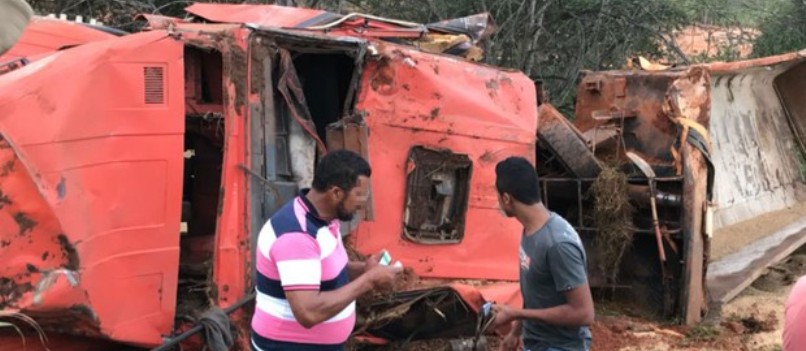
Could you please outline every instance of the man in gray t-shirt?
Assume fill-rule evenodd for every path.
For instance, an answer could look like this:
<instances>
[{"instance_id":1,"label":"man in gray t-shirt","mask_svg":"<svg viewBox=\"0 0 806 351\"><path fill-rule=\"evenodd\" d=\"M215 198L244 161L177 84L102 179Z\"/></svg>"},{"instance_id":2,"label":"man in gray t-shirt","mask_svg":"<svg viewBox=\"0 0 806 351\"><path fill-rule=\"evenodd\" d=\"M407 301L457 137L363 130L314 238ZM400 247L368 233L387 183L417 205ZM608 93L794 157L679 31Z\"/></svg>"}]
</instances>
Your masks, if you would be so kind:
<instances>
[{"instance_id":1,"label":"man in gray t-shirt","mask_svg":"<svg viewBox=\"0 0 806 351\"><path fill-rule=\"evenodd\" d=\"M504 305L494 305L496 315L493 328L512 322L512 330L502 343L502 350L516 350L521 341L526 351L586 351L590 349L591 335L588 327L594 320L593 303L587 279L585 251L579 236L570 224L560 216L548 210L541 202L536 171L527 160L519 157L511 157L496 165L496 183L501 208L507 216L516 218L524 227L519 253L520 263L520 285L524 304L523 309L514 309Z\"/></svg>"}]
</instances>

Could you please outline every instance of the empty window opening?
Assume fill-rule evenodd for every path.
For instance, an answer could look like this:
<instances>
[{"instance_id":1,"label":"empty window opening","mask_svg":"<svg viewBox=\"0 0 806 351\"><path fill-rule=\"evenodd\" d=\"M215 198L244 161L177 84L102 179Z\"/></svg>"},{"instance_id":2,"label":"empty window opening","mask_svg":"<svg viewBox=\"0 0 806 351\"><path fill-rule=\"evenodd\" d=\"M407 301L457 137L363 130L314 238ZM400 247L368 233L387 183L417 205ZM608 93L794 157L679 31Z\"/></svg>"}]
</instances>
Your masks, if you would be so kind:
<instances>
[{"instance_id":1,"label":"empty window opening","mask_svg":"<svg viewBox=\"0 0 806 351\"><path fill-rule=\"evenodd\" d=\"M290 170L291 180L301 188L310 187L313 179L313 173L317 158L327 147L327 127L343 118L347 101L351 95L351 84L355 70L355 60L343 53L308 53L283 49L279 51L275 83L277 90L275 101L282 101L277 107L277 171L277 175L285 175L284 170Z\"/></svg>"},{"instance_id":2,"label":"empty window opening","mask_svg":"<svg viewBox=\"0 0 806 351\"><path fill-rule=\"evenodd\" d=\"M220 52L214 50L194 47L185 47L185 84L186 106L184 148L184 170L180 238L180 259L176 317L178 323L199 318L195 314L207 309L211 300L212 261L215 244L215 235L218 217L223 159L224 139L222 56Z\"/></svg>"},{"instance_id":3,"label":"empty window opening","mask_svg":"<svg viewBox=\"0 0 806 351\"><path fill-rule=\"evenodd\" d=\"M219 51L208 49L190 47L186 47L185 52L185 77L186 85L185 90L187 109L191 114L209 112L221 112L223 103L223 77L222 70L223 62L222 55Z\"/></svg>"},{"instance_id":4,"label":"empty window opening","mask_svg":"<svg viewBox=\"0 0 806 351\"><path fill-rule=\"evenodd\" d=\"M212 261L215 242L215 236L219 207L223 158L224 124L220 115L186 116L185 153L182 211L182 232L180 238L180 256L179 279L177 302L177 319L196 318L194 314L205 310L210 300Z\"/></svg>"},{"instance_id":5,"label":"empty window opening","mask_svg":"<svg viewBox=\"0 0 806 351\"><path fill-rule=\"evenodd\" d=\"M472 162L467 155L454 153L448 150L434 150L419 146L411 149L407 164L408 173L406 188L406 200L404 212L404 236L415 242L428 244L460 243L464 236L465 223L469 194L469 183L471 175Z\"/></svg>"},{"instance_id":6,"label":"empty window opening","mask_svg":"<svg viewBox=\"0 0 806 351\"><path fill-rule=\"evenodd\" d=\"M298 53L294 55L293 61L314 123L316 127L316 131L320 139L324 141L326 137L326 129L328 125L337 121L343 117L346 101L350 88L355 66L354 59L344 54L333 53L323 54Z\"/></svg>"}]
</instances>

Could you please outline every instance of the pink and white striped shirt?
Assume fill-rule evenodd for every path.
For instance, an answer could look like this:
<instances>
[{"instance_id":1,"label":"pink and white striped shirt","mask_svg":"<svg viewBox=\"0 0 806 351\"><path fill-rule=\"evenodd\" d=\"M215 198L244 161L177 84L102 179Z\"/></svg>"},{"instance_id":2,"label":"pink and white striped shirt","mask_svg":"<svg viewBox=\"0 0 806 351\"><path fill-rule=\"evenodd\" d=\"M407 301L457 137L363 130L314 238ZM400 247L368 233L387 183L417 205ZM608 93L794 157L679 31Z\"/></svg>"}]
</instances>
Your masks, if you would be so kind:
<instances>
[{"instance_id":1,"label":"pink and white striped shirt","mask_svg":"<svg viewBox=\"0 0 806 351\"><path fill-rule=\"evenodd\" d=\"M785 305L785 320L783 334L783 351L799 351L806 350L806 276L799 279L792 289Z\"/></svg>"},{"instance_id":2,"label":"pink and white striped shirt","mask_svg":"<svg viewBox=\"0 0 806 351\"><path fill-rule=\"evenodd\" d=\"M347 270L348 257L343 245L338 220L327 222L319 218L315 209L305 197L303 192L302 196L297 197L274 214L261 230L257 242L256 266L257 270L257 289L256 307L252 322L252 341L254 349L267 351L279 348L294 348L294 344L309 349L337 349L346 342L355 325L355 301L331 319L308 329L298 323L285 296L285 291L304 290L332 291L346 285L349 281Z\"/></svg>"}]
</instances>

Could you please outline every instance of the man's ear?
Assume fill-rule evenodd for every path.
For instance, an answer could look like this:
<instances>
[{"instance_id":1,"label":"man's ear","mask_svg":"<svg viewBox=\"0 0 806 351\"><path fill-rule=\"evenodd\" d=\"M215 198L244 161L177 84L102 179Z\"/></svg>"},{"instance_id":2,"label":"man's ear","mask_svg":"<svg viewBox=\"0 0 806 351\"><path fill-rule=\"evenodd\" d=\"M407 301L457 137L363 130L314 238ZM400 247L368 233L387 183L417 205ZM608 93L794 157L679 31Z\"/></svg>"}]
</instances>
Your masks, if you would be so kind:
<instances>
[{"instance_id":1,"label":"man's ear","mask_svg":"<svg viewBox=\"0 0 806 351\"><path fill-rule=\"evenodd\" d=\"M335 203L340 202L347 195L345 191L339 187L335 186L333 186L327 191L330 197L334 202Z\"/></svg>"},{"instance_id":2,"label":"man's ear","mask_svg":"<svg viewBox=\"0 0 806 351\"><path fill-rule=\"evenodd\" d=\"M507 205L511 205L513 200L510 194L508 193L503 193L501 196L503 204Z\"/></svg>"}]
</instances>

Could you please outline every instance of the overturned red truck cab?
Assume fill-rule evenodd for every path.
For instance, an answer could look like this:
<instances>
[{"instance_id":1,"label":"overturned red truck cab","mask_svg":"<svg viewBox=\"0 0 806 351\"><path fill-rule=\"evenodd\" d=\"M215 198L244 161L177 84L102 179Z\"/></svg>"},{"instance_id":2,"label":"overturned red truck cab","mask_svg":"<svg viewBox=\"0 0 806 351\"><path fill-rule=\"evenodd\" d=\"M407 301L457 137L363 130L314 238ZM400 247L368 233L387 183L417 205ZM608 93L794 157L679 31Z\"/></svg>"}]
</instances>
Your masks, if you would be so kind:
<instances>
[{"instance_id":1,"label":"overturned red truck cab","mask_svg":"<svg viewBox=\"0 0 806 351\"><path fill-rule=\"evenodd\" d=\"M385 248L423 277L516 280L517 224L498 215L492 165L506 156L517 155L533 159L537 112L534 83L523 74L470 62L490 26L486 16L426 26L356 15L342 16L320 11L267 6L225 6L197 4L187 10L210 24L150 16L151 31L96 41L51 54L0 77L0 124L2 168L0 189L0 308L6 312L31 316L54 342L59 334L107 340L143 347L155 347L210 306L228 307L252 293L254 236L273 211L310 183L315 159L327 150L345 148L360 152L373 164L372 200L358 227L345 225L358 251L369 252ZM249 312L234 314L239 346L247 346ZM21 341L12 334L2 348Z\"/></svg>"},{"instance_id":2,"label":"overturned red truck cab","mask_svg":"<svg viewBox=\"0 0 806 351\"><path fill-rule=\"evenodd\" d=\"M667 317L678 316L690 323L700 318L705 306L704 270L707 265L704 216L709 186L703 150L694 147L708 131L708 73L698 68L646 77L642 74L588 75L581 83L575 128L547 104L540 105L541 123L538 129L538 99L534 82L521 73L477 63L494 28L488 14L424 25L359 14L340 15L317 10L264 5L190 5L188 19L146 15L147 31L131 35L86 39L84 44L55 50L0 76L0 262L0 309L4 317L29 316L46 332L52 349L104 350L123 346L154 348L192 326L209 308L239 308L230 315L238 349L248 349L250 295L253 291L253 257L257 233L270 215L312 181L314 163L327 150L350 148L368 159L373 169L370 206L358 216L361 221L342 225L345 236L358 255L386 249L422 280L385 299L368 303L373 316L360 318L356 335L373 344L398 339L472 337L480 305L489 300L520 305L517 272L518 223L500 215L494 185L494 165L509 155L533 159L544 176L544 196L549 207L572 220L590 249L598 231L590 222L591 199L586 193L603 166L596 156L625 153L613 141L628 135L622 144L647 158L659 175L656 187L674 201L660 212L670 263L661 275L648 209L641 207L631 228L637 233L624 265L631 267L615 281L601 271L597 255L591 255L591 284L629 292ZM632 196L640 203L648 202L647 178L630 175ZM0 350L21 348L22 339L0 329ZM618 133L602 139L597 132L627 117ZM691 142L679 133L692 127ZM199 340L190 340L187 349L199 346Z\"/></svg>"}]
</instances>

